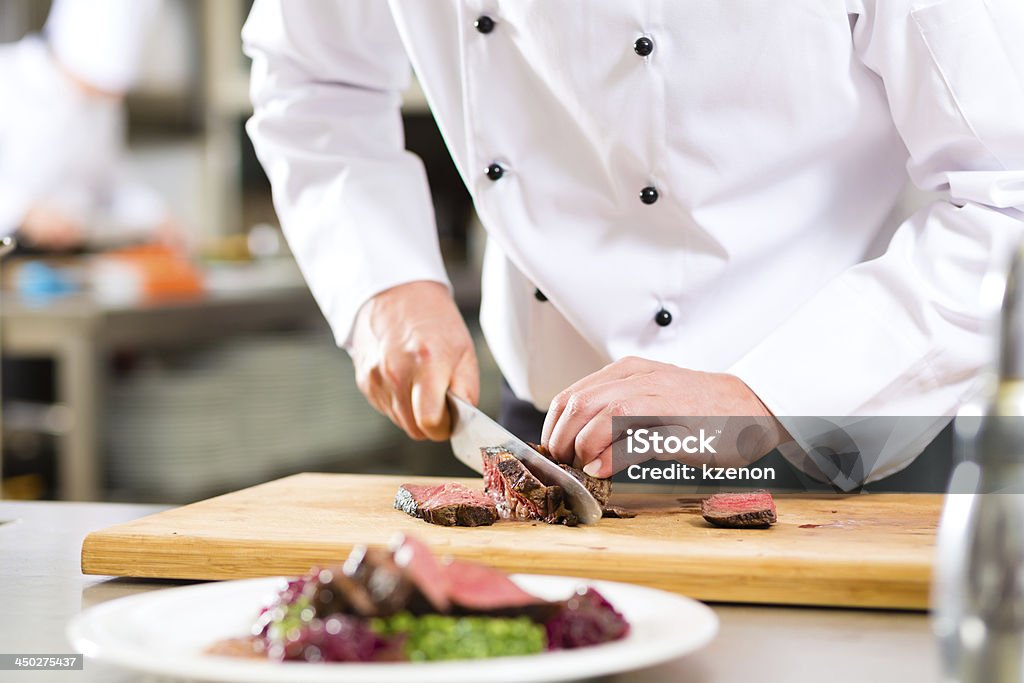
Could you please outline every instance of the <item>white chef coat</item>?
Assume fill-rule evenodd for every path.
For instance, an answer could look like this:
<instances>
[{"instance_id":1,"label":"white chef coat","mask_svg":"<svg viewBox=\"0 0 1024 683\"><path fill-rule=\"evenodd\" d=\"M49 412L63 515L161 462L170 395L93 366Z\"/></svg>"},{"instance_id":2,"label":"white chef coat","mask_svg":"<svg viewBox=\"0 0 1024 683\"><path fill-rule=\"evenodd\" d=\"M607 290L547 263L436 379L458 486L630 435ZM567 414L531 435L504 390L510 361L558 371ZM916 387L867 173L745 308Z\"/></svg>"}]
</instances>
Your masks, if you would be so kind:
<instances>
[{"instance_id":1,"label":"white chef coat","mask_svg":"<svg viewBox=\"0 0 1024 683\"><path fill-rule=\"evenodd\" d=\"M404 151L399 104L412 65L488 234L481 319L489 346L515 393L544 410L556 392L615 359L631 354L699 370L731 372L747 383L777 416L951 415L970 392L991 351L980 284L987 271L1002 268L1024 225L1024 3L1014 0L593 1L257 0L242 35L253 62L250 134L273 184L276 207L297 259L340 344L346 344L360 304L387 287L419 279L447 282L438 249L429 194L421 161ZM915 214L890 236L879 229L909 174L914 183L947 196ZM916 433L871 465L870 479L904 467L925 445ZM798 444L809 450L823 434L804 434L791 422ZM639 199L642 188L655 187L658 199L649 205ZM483 14L495 21L489 33L475 26ZM654 49L644 57L635 42L644 36ZM504 172L494 181L485 170L494 163Z\"/></svg>"},{"instance_id":2,"label":"white chef coat","mask_svg":"<svg viewBox=\"0 0 1024 683\"><path fill-rule=\"evenodd\" d=\"M92 234L110 238L152 228L166 217L166 206L154 191L131 177L125 169L123 155L125 131L121 103L118 99L86 96L56 65L53 55L60 54L63 66L93 85L116 91L128 88L136 74L139 49L145 38L145 28L156 7L156 0L62 0L55 4L46 27L46 37L31 35L18 42L0 45L0 235L11 234L19 225L27 209L36 201L57 208L83 224Z\"/></svg>"}]
</instances>

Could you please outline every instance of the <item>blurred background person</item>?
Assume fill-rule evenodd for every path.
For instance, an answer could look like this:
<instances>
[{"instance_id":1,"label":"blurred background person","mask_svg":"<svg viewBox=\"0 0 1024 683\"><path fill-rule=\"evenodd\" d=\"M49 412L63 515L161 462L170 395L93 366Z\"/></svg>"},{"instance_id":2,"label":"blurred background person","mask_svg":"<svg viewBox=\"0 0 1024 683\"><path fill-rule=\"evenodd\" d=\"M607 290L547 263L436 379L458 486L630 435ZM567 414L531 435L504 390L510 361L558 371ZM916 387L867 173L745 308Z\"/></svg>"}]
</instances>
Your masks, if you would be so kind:
<instances>
[{"instance_id":1,"label":"blurred background person","mask_svg":"<svg viewBox=\"0 0 1024 683\"><path fill-rule=\"evenodd\" d=\"M58 0L52 7L43 32L0 47L0 159L0 235L16 234L23 246L41 250L62 250L150 239L154 234L164 240L177 241L174 223L162 198L153 190L127 173L124 167L125 130L123 104L125 94L138 77L141 52L160 0Z\"/></svg>"}]
</instances>

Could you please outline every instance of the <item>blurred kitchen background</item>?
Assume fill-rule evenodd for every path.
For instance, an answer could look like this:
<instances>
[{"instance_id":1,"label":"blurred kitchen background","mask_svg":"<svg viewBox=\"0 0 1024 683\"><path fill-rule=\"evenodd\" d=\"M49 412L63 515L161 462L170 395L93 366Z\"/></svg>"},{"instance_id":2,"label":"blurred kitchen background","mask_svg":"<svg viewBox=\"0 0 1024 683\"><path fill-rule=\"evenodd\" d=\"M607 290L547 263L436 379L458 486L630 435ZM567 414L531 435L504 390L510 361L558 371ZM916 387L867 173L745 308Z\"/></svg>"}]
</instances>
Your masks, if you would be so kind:
<instances>
[{"instance_id":1,"label":"blurred kitchen background","mask_svg":"<svg viewBox=\"0 0 1024 683\"><path fill-rule=\"evenodd\" d=\"M252 111L248 95L248 61L242 53L239 33L252 0L162 0L146 31L138 75L123 101L127 140L125 168L130 179L153 189L165 202L190 257L184 259L163 247L140 246L138 239L92 239L74 249L53 254L20 248L0 264L0 352L3 356L2 433L2 498L187 502L299 471L414 472L420 474L466 473L444 444L413 443L366 404L356 387L349 357L337 348L288 251L273 210L269 186L243 128ZM482 386L481 408L496 415L500 377L477 329L480 259L484 239L466 192L416 85L403 98L407 146L424 160L433 192L441 242L460 307L478 340ZM50 9L50 0L0 0L0 43L11 44L43 29ZM909 479L941 491L949 473L925 455L909 474ZM899 220L925 199L911 192L892 218Z\"/></svg>"},{"instance_id":2,"label":"blurred kitchen background","mask_svg":"<svg viewBox=\"0 0 1024 683\"><path fill-rule=\"evenodd\" d=\"M446 445L415 444L367 405L355 386L350 359L337 347L304 284L280 232L267 182L243 128L251 110L248 94L248 60L242 55L239 34L252 0L163 0L147 32L138 79L125 98L128 172L163 196L193 255L192 263L151 273L154 257L128 245L94 243L61 255L15 252L0 265L0 351L3 355L2 447L3 497L186 502L298 471L461 472ZM424 159L433 189L441 240L460 306L471 325L476 322L482 237L468 197L418 89L405 94L407 145ZM0 42L10 43L43 28L51 3L46 0L0 0ZM483 408L496 412L499 380L495 366L481 343Z\"/></svg>"}]
</instances>

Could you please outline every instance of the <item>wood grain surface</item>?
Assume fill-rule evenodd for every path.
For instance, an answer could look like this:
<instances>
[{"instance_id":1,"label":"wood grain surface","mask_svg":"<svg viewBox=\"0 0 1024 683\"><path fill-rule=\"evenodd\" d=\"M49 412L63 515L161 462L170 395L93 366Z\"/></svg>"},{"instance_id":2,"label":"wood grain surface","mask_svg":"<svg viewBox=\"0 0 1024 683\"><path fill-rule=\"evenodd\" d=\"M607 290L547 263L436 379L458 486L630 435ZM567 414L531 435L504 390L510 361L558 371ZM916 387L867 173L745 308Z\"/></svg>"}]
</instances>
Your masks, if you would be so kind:
<instances>
[{"instance_id":1,"label":"wood grain surface","mask_svg":"<svg viewBox=\"0 0 1024 683\"><path fill-rule=\"evenodd\" d=\"M699 516L699 497L662 494L615 494L612 502L638 512L634 519L606 519L593 526L572 528L527 522L500 522L490 527L452 528L432 526L392 508L393 497L400 483L440 483L433 478L309 473L296 475L90 533L82 547L82 571L87 574L186 579L225 579L302 573L312 566L341 562L355 543L384 544L396 533L414 534L432 545L439 553L484 562L509 571L568 575L630 582L677 592L708 601L925 609L927 602L934 542L942 496L927 494L877 494L844 496L776 495L779 523L766 530L713 529ZM466 485L481 486L480 480L465 479Z\"/></svg>"}]
</instances>

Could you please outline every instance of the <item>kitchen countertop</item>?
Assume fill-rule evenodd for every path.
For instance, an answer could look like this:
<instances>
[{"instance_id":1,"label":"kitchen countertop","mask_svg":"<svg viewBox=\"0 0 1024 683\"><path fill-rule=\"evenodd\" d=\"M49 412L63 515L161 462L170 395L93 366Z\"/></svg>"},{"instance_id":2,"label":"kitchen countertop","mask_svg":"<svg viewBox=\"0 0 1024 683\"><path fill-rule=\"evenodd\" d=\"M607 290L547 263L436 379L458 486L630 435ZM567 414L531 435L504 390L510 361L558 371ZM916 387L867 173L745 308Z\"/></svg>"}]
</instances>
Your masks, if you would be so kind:
<instances>
[{"instance_id":1,"label":"kitchen countertop","mask_svg":"<svg viewBox=\"0 0 1024 683\"><path fill-rule=\"evenodd\" d=\"M939 681L938 651L925 614L881 611L729 605L712 605L722 624L717 638L702 651L673 663L609 679L615 681L717 683L727 681L845 682L850 681ZM79 564L81 541L88 532L161 510L155 506L112 504L0 501L0 603L5 618L0 619L0 653L63 654L73 652L64 635L65 622L85 608L122 596L174 586L184 582L117 579L81 575ZM108 670L96 678L97 669L87 661L84 672L0 672L0 680L38 682L80 680L150 680L139 677L112 679Z\"/></svg>"}]
</instances>

